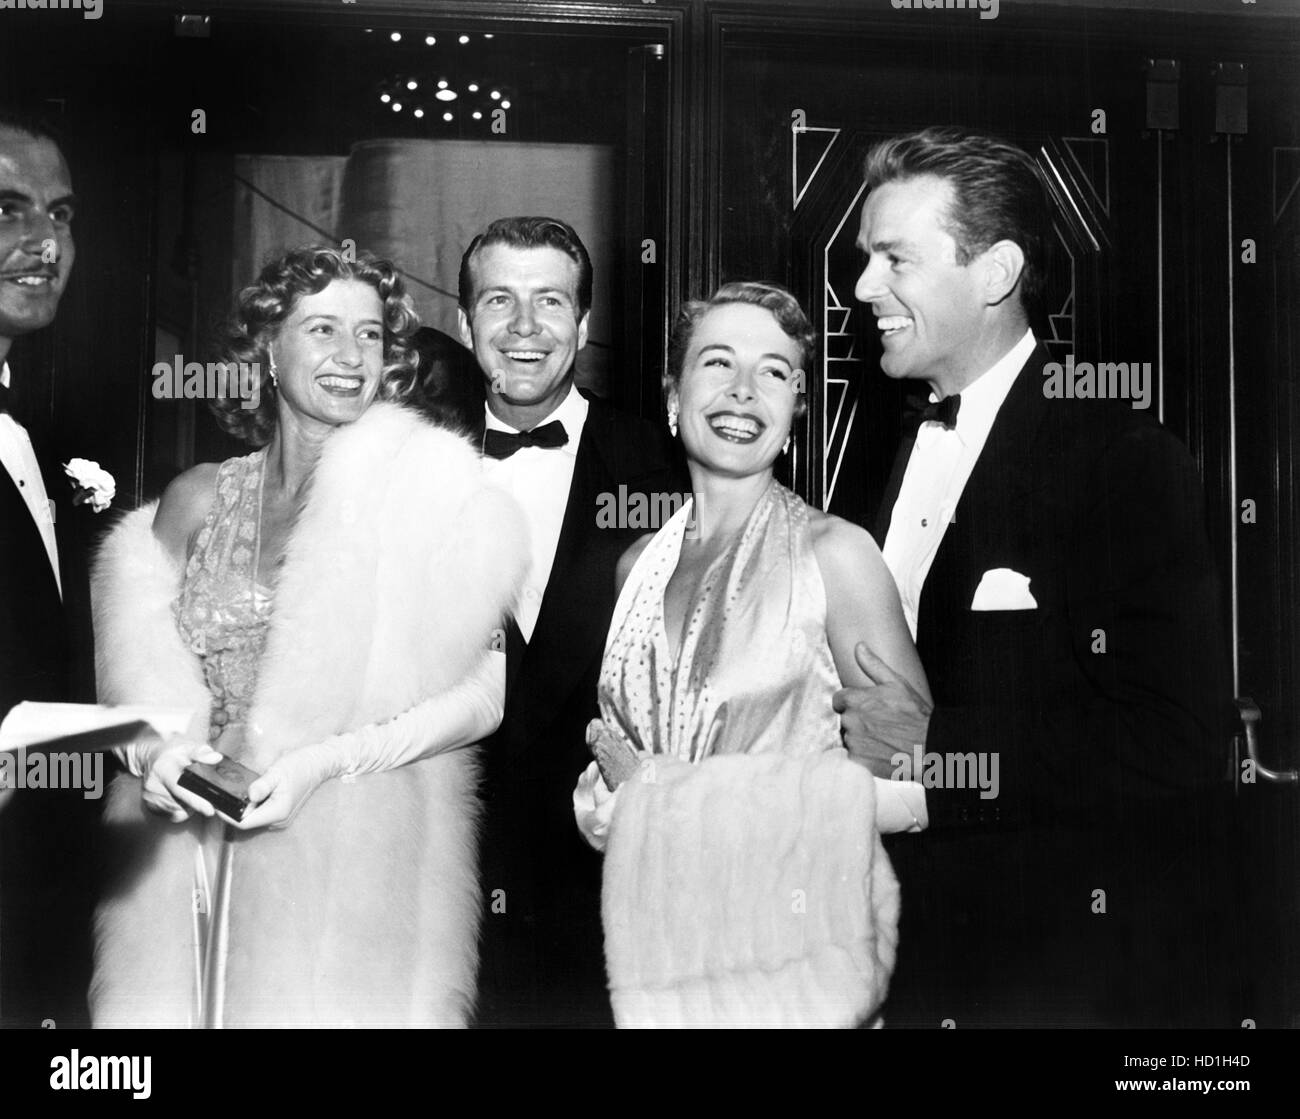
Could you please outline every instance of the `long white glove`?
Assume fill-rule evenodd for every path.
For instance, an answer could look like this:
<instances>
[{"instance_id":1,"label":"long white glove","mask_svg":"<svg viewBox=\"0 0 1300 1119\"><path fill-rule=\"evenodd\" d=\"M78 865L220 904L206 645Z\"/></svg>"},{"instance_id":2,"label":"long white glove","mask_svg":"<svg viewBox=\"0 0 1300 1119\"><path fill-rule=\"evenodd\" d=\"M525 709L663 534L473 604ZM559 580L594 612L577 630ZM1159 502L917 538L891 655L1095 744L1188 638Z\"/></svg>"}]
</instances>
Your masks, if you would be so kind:
<instances>
[{"instance_id":1,"label":"long white glove","mask_svg":"<svg viewBox=\"0 0 1300 1119\"><path fill-rule=\"evenodd\" d=\"M477 742L498 728L504 711L505 654L489 651L470 675L457 684L385 722L367 725L292 751L276 760L248 789L253 805L234 826L244 830L287 824L324 780L381 772ZM193 809L211 815L211 806L174 785L189 760L214 761L211 748L176 735L171 740L136 743L121 753L133 773L149 783L158 777L166 788L158 790L156 808L182 821Z\"/></svg>"},{"instance_id":2,"label":"long white glove","mask_svg":"<svg viewBox=\"0 0 1300 1119\"><path fill-rule=\"evenodd\" d=\"M488 652L468 677L446 691L432 697L388 721L336 735L294 753L308 752L319 756L320 763L328 768L325 777L350 776L380 772L478 742L498 728L503 717L506 667L504 652Z\"/></svg>"},{"instance_id":3,"label":"long white glove","mask_svg":"<svg viewBox=\"0 0 1300 1119\"><path fill-rule=\"evenodd\" d=\"M385 723L368 725L289 752L278 759L248 789L253 806L235 826L242 830L287 826L318 786L329 778L354 776L385 771L479 741L499 726L504 710L505 654L490 651L467 678L443 693L430 698Z\"/></svg>"}]
</instances>

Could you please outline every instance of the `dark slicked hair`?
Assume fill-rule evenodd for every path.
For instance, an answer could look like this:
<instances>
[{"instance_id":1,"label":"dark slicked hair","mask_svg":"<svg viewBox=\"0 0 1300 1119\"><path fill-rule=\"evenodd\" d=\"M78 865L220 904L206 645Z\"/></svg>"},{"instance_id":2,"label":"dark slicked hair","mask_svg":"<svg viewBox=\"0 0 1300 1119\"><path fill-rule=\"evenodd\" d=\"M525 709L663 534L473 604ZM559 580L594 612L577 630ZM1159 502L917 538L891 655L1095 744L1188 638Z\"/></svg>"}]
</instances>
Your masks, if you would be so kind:
<instances>
[{"instance_id":1,"label":"dark slicked hair","mask_svg":"<svg viewBox=\"0 0 1300 1119\"><path fill-rule=\"evenodd\" d=\"M1026 257L1019 284L1022 307L1031 312L1038 308L1043 295L1052 213L1047 191L1035 162L1024 150L999 138L954 127L932 127L919 132L894 138L875 145L865 158L864 177L870 190L885 183L932 175L951 183L954 198L945 227L956 243L958 264L965 265L1001 239L1015 242Z\"/></svg>"},{"instance_id":2,"label":"dark slicked hair","mask_svg":"<svg viewBox=\"0 0 1300 1119\"><path fill-rule=\"evenodd\" d=\"M417 357L412 338L420 323L395 265L362 252L352 261L332 246L314 245L295 249L267 263L254 283L239 292L235 313L218 344L218 361L235 364L257 364L261 374L259 407L247 410L237 396L207 402L223 430L259 448L271 440L277 420L277 392L270 376L269 347L301 298L320 293L336 280L357 280L375 289L383 304L383 366L379 398L402 400L410 394L416 380Z\"/></svg>"},{"instance_id":3,"label":"dark slicked hair","mask_svg":"<svg viewBox=\"0 0 1300 1119\"><path fill-rule=\"evenodd\" d=\"M57 128L39 113L30 112L0 103L0 130L16 131L36 139L46 139L59 148L62 154L64 140Z\"/></svg>"},{"instance_id":4,"label":"dark slicked hair","mask_svg":"<svg viewBox=\"0 0 1300 1119\"><path fill-rule=\"evenodd\" d=\"M577 316L579 320L590 310L593 285L593 271L588 251L576 231L562 220L543 216L526 216L496 219L475 236L462 257L459 274L459 306L471 319L474 298L473 279L470 266L473 259L482 249L494 244L502 244L521 249L549 247L562 251L577 264L579 271L577 293Z\"/></svg>"},{"instance_id":5,"label":"dark slicked hair","mask_svg":"<svg viewBox=\"0 0 1300 1119\"><path fill-rule=\"evenodd\" d=\"M799 365L806 378L811 375L810 367L816 346L816 332L798 301L789 291L777 284L760 281L735 281L723 285L706 300L689 301L680 308L670 341L667 364L662 381L665 394L679 389L686 359L696 327L706 314L719 307L740 303L762 308L770 312L780 328L798 346L800 358ZM795 417L803 417L807 407L806 395L800 391L796 399Z\"/></svg>"}]
</instances>

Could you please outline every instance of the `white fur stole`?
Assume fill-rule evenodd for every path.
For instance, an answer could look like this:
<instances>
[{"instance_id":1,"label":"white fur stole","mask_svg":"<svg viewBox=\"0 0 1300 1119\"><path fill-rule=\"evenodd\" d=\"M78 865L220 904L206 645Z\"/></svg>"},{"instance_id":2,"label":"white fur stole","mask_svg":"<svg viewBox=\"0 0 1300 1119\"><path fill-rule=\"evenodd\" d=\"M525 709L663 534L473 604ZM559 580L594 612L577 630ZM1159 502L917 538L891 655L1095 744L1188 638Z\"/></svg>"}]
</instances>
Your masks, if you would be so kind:
<instances>
[{"instance_id":1,"label":"white fur stole","mask_svg":"<svg viewBox=\"0 0 1300 1119\"><path fill-rule=\"evenodd\" d=\"M875 788L870 773L835 750L799 757L771 754L714 756L696 765L656 759L620 788L605 857L602 902L611 993L616 1022L622 1027L851 1027L869 1018L885 999L896 953L900 891L875 826Z\"/></svg>"}]
</instances>

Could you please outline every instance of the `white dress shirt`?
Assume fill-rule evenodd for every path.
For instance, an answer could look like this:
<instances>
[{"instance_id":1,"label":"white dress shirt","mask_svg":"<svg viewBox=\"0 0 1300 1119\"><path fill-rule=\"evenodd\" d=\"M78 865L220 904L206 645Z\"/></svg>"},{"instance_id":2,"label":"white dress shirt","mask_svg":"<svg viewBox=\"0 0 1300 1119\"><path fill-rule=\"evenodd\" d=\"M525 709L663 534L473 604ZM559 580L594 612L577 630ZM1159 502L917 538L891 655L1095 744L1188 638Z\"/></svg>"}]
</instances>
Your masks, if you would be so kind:
<instances>
[{"instance_id":1,"label":"white dress shirt","mask_svg":"<svg viewBox=\"0 0 1300 1119\"><path fill-rule=\"evenodd\" d=\"M915 641L920 600L926 578L970 476L1006 395L1037 344L1032 331L1028 329L1020 341L987 371L963 390L955 425L951 430L934 420L920 425L893 510L882 554L897 584L907 624Z\"/></svg>"},{"instance_id":2,"label":"white dress shirt","mask_svg":"<svg viewBox=\"0 0 1300 1119\"><path fill-rule=\"evenodd\" d=\"M569 441L561 448L524 447L502 460L483 457L483 468L488 478L516 498L524 510L530 534L531 552L530 566L516 609L516 621L526 642L531 640L553 564L557 545L567 506L581 434L590 406L574 384L559 406L536 426L555 421L563 423ZM514 433L518 431L495 416L485 402L486 429Z\"/></svg>"},{"instance_id":3,"label":"white dress shirt","mask_svg":"<svg viewBox=\"0 0 1300 1119\"><path fill-rule=\"evenodd\" d=\"M951 430L934 420L920 425L893 510L882 555L896 582L910 633L916 640L919 605L924 583L968 480L1006 395L1037 344L1030 329L1020 341L987 371L961 391L961 400L955 425ZM924 786L914 782L893 782L900 788L896 798L915 817L915 826L901 830L917 831L929 825Z\"/></svg>"},{"instance_id":4,"label":"white dress shirt","mask_svg":"<svg viewBox=\"0 0 1300 1119\"><path fill-rule=\"evenodd\" d=\"M7 412L0 412L0 461L18 489L40 533L61 597L61 585L53 509L45 489L40 468L26 429ZM10 387L10 371L6 362L0 370L0 385Z\"/></svg>"}]
</instances>

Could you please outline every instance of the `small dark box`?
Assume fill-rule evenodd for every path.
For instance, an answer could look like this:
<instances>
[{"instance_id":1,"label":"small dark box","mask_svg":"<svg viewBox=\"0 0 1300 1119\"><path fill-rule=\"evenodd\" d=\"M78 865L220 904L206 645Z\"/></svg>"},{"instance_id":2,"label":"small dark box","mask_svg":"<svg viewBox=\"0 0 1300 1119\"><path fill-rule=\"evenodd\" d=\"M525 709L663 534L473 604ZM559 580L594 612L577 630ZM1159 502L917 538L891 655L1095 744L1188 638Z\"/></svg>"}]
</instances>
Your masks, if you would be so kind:
<instances>
[{"instance_id":1,"label":"small dark box","mask_svg":"<svg viewBox=\"0 0 1300 1119\"><path fill-rule=\"evenodd\" d=\"M181 787L207 800L218 810L234 820L240 820L249 806L248 787L261 775L231 758L224 758L216 765L194 762L181 773L178 783Z\"/></svg>"}]
</instances>

